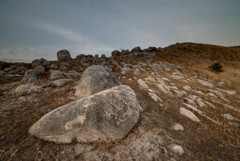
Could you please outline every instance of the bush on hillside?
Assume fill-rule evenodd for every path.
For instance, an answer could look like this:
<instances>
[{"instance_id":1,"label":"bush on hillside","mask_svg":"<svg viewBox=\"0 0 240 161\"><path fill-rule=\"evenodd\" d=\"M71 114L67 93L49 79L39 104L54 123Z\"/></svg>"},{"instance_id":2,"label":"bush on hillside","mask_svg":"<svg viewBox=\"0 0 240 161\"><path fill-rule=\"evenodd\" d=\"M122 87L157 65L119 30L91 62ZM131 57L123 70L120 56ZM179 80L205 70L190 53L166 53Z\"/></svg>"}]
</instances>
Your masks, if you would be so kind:
<instances>
[{"instance_id":1,"label":"bush on hillside","mask_svg":"<svg viewBox=\"0 0 240 161\"><path fill-rule=\"evenodd\" d=\"M216 73L218 73L223 72L223 68L222 70L223 66L219 63L214 63L213 65L209 66L210 70Z\"/></svg>"}]
</instances>

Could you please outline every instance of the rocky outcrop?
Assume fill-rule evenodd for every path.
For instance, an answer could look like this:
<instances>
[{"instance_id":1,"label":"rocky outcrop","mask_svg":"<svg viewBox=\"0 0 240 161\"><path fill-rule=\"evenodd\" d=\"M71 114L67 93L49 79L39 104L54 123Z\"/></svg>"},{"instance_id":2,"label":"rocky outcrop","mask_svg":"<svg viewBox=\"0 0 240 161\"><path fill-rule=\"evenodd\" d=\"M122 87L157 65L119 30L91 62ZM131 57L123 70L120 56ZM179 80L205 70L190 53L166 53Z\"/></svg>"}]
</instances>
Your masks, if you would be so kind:
<instances>
[{"instance_id":1,"label":"rocky outcrop","mask_svg":"<svg viewBox=\"0 0 240 161\"><path fill-rule=\"evenodd\" d=\"M137 101L135 93L129 86L121 85L100 92L73 102L69 104L60 107L46 114L29 129L29 133L39 138L57 143L71 143L75 138L78 142L99 141L100 139L113 140L111 139L117 140L121 139L126 136L136 123L139 117L139 111L141 107Z\"/></svg>"},{"instance_id":2,"label":"rocky outcrop","mask_svg":"<svg viewBox=\"0 0 240 161\"><path fill-rule=\"evenodd\" d=\"M30 82L32 82L38 79L38 74L35 70L31 69L29 70L27 70L24 75L21 81L25 83Z\"/></svg>"},{"instance_id":3,"label":"rocky outcrop","mask_svg":"<svg viewBox=\"0 0 240 161\"><path fill-rule=\"evenodd\" d=\"M9 67L10 65L11 64L6 62L0 61L0 70L4 70L2 69Z\"/></svg>"},{"instance_id":4,"label":"rocky outcrop","mask_svg":"<svg viewBox=\"0 0 240 161\"><path fill-rule=\"evenodd\" d=\"M116 79L111 73L110 71L109 71L104 67L100 65L92 65L83 72L82 76L78 85L77 84L75 95L79 97L84 97L112 87L115 86L119 85L118 81Z\"/></svg>"},{"instance_id":5,"label":"rocky outcrop","mask_svg":"<svg viewBox=\"0 0 240 161\"><path fill-rule=\"evenodd\" d=\"M67 63L72 64L74 63L72 58L68 50L61 50L57 52L58 61Z\"/></svg>"},{"instance_id":6,"label":"rocky outcrop","mask_svg":"<svg viewBox=\"0 0 240 161\"><path fill-rule=\"evenodd\" d=\"M121 51L116 50L112 51L111 55L114 57L118 56L122 53L119 52Z\"/></svg>"},{"instance_id":7,"label":"rocky outcrop","mask_svg":"<svg viewBox=\"0 0 240 161\"><path fill-rule=\"evenodd\" d=\"M130 51L131 53L138 52L142 52L142 49L138 46L134 48Z\"/></svg>"},{"instance_id":8,"label":"rocky outcrop","mask_svg":"<svg viewBox=\"0 0 240 161\"><path fill-rule=\"evenodd\" d=\"M33 60L32 65L31 63L32 67L41 66L39 65L47 66L51 64L50 62L42 58L41 59L37 59Z\"/></svg>"}]
</instances>

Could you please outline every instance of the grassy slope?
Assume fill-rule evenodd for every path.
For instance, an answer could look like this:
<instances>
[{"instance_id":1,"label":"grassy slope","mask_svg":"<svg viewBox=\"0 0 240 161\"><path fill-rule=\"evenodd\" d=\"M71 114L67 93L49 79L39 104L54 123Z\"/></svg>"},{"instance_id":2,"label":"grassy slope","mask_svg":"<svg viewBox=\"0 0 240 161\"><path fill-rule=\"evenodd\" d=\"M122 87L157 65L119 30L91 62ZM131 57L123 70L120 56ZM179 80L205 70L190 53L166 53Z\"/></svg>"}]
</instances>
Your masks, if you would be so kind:
<instances>
[{"instance_id":1,"label":"grassy slope","mask_svg":"<svg viewBox=\"0 0 240 161\"><path fill-rule=\"evenodd\" d=\"M232 47L225 47L213 45L204 44L188 43L180 43L173 45L169 46L161 52L157 52L157 56L161 59L184 67L193 72L202 73L205 78L211 79L217 82L222 81L226 82L229 88L237 90L240 90L240 82L239 84L240 76L240 46ZM209 71L208 67L217 61L223 65L224 72L218 74L212 73L214 72Z\"/></svg>"}]
</instances>

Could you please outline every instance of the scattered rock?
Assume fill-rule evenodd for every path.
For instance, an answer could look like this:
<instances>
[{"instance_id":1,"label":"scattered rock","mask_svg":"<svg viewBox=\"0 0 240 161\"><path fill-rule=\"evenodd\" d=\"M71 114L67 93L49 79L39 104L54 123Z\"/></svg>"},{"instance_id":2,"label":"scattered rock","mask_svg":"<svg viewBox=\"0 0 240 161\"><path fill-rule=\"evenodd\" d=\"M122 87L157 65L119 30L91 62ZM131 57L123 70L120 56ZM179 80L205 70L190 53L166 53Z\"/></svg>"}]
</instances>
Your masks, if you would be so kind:
<instances>
[{"instance_id":1,"label":"scattered rock","mask_svg":"<svg viewBox=\"0 0 240 161\"><path fill-rule=\"evenodd\" d=\"M153 82L156 82L155 78L154 78L150 76L146 78L143 79L145 80Z\"/></svg>"},{"instance_id":2,"label":"scattered rock","mask_svg":"<svg viewBox=\"0 0 240 161\"><path fill-rule=\"evenodd\" d=\"M142 52L141 48L138 46L134 48L130 51L131 53L138 52Z\"/></svg>"},{"instance_id":3,"label":"scattered rock","mask_svg":"<svg viewBox=\"0 0 240 161\"><path fill-rule=\"evenodd\" d=\"M159 102L157 101L163 102L161 98L160 98L154 93L149 92L148 94L149 94L154 101Z\"/></svg>"},{"instance_id":4,"label":"scattered rock","mask_svg":"<svg viewBox=\"0 0 240 161\"><path fill-rule=\"evenodd\" d=\"M139 85L143 88L148 89L149 87L142 79L138 79L137 81Z\"/></svg>"},{"instance_id":5,"label":"scattered rock","mask_svg":"<svg viewBox=\"0 0 240 161\"><path fill-rule=\"evenodd\" d=\"M170 87L166 85L162 84L159 84L157 85L160 90L164 93L170 96L172 96L172 93L170 91Z\"/></svg>"},{"instance_id":6,"label":"scattered rock","mask_svg":"<svg viewBox=\"0 0 240 161\"><path fill-rule=\"evenodd\" d=\"M53 85L54 84L57 86L62 86L67 84L71 82L73 80L71 79L60 79L53 81Z\"/></svg>"},{"instance_id":7,"label":"scattered rock","mask_svg":"<svg viewBox=\"0 0 240 161\"><path fill-rule=\"evenodd\" d=\"M182 147L178 145L174 144L172 144L168 147L170 147L171 151L178 155L182 156L184 153L184 151Z\"/></svg>"},{"instance_id":8,"label":"scattered rock","mask_svg":"<svg viewBox=\"0 0 240 161\"><path fill-rule=\"evenodd\" d=\"M114 139L119 140L126 136L136 123L139 117L139 111L141 108L136 98L135 92L128 86L121 85L100 92L73 102L69 104L60 107L46 114L29 129L29 133L39 138L57 143L71 143L75 139L79 142L85 142L98 141L102 139L107 140L112 140Z\"/></svg>"},{"instance_id":9,"label":"scattered rock","mask_svg":"<svg viewBox=\"0 0 240 161\"><path fill-rule=\"evenodd\" d=\"M91 64L90 63L87 57L82 57L80 60L81 64L86 67L87 67Z\"/></svg>"},{"instance_id":10,"label":"scattered rock","mask_svg":"<svg viewBox=\"0 0 240 161\"><path fill-rule=\"evenodd\" d=\"M228 120L233 121L240 121L240 120L234 117L230 114L221 114L222 116Z\"/></svg>"},{"instance_id":11,"label":"scattered rock","mask_svg":"<svg viewBox=\"0 0 240 161\"><path fill-rule=\"evenodd\" d=\"M53 63L52 63L50 67L52 69L58 69L58 65L57 65Z\"/></svg>"},{"instance_id":12,"label":"scattered rock","mask_svg":"<svg viewBox=\"0 0 240 161\"><path fill-rule=\"evenodd\" d=\"M52 80L59 79L65 79L66 78L71 79L71 78L68 74L61 72L57 70L52 70L50 71L51 73L50 79Z\"/></svg>"},{"instance_id":13,"label":"scattered rock","mask_svg":"<svg viewBox=\"0 0 240 161\"><path fill-rule=\"evenodd\" d=\"M160 61L159 64L165 69L163 70L170 71L174 66L174 65L164 61Z\"/></svg>"},{"instance_id":14,"label":"scattered rock","mask_svg":"<svg viewBox=\"0 0 240 161\"><path fill-rule=\"evenodd\" d=\"M61 50L57 52L57 55L58 61L67 63L71 64L75 63L74 62L68 50Z\"/></svg>"},{"instance_id":15,"label":"scattered rock","mask_svg":"<svg viewBox=\"0 0 240 161\"><path fill-rule=\"evenodd\" d=\"M180 124L175 124L173 127L174 130L180 131L184 131L184 127Z\"/></svg>"},{"instance_id":16,"label":"scattered rock","mask_svg":"<svg viewBox=\"0 0 240 161\"><path fill-rule=\"evenodd\" d=\"M78 72L74 70L72 70L68 72L69 75L74 77L78 77L82 75Z\"/></svg>"},{"instance_id":17,"label":"scattered rock","mask_svg":"<svg viewBox=\"0 0 240 161\"><path fill-rule=\"evenodd\" d=\"M199 98L197 99L197 103L202 109L202 107L206 107L206 105L203 101L203 100Z\"/></svg>"},{"instance_id":18,"label":"scattered rock","mask_svg":"<svg viewBox=\"0 0 240 161\"><path fill-rule=\"evenodd\" d=\"M187 91L191 91L191 87L187 86L184 86L183 89Z\"/></svg>"},{"instance_id":19,"label":"scattered rock","mask_svg":"<svg viewBox=\"0 0 240 161\"><path fill-rule=\"evenodd\" d=\"M211 103L207 101L204 101L205 103L206 104L210 107L216 109L216 107Z\"/></svg>"},{"instance_id":20,"label":"scattered rock","mask_svg":"<svg viewBox=\"0 0 240 161\"><path fill-rule=\"evenodd\" d=\"M155 72L159 74L161 74L163 72L163 68L158 64L154 63L152 66L152 68L154 71Z\"/></svg>"},{"instance_id":21,"label":"scattered rock","mask_svg":"<svg viewBox=\"0 0 240 161\"><path fill-rule=\"evenodd\" d=\"M203 80L198 79L198 82L203 85L205 86L212 87L210 88L214 87L214 83L213 85L211 82Z\"/></svg>"},{"instance_id":22,"label":"scattered rock","mask_svg":"<svg viewBox=\"0 0 240 161\"><path fill-rule=\"evenodd\" d=\"M118 56L122 53L119 52L121 51L116 50L112 51L111 55L114 57Z\"/></svg>"},{"instance_id":23,"label":"scattered rock","mask_svg":"<svg viewBox=\"0 0 240 161\"><path fill-rule=\"evenodd\" d=\"M39 65L47 66L51 64L51 63L43 58L39 59L37 59L33 60L32 65L31 63L32 67L41 66Z\"/></svg>"},{"instance_id":24,"label":"scattered rock","mask_svg":"<svg viewBox=\"0 0 240 161\"><path fill-rule=\"evenodd\" d=\"M101 65L102 63L102 62L98 55L95 55L94 59L93 57L93 64L96 65Z\"/></svg>"},{"instance_id":25,"label":"scattered rock","mask_svg":"<svg viewBox=\"0 0 240 161\"><path fill-rule=\"evenodd\" d=\"M134 75L140 75L141 73L139 69L137 67L134 72Z\"/></svg>"},{"instance_id":26,"label":"scattered rock","mask_svg":"<svg viewBox=\"0 0 240 161\"><path fill-rule=\"evenodd\" d=\"M31 69L29 70L27 70L24 75L21 81L25 83L30 82L36 81L38 78L37 72L35 70Z\"/></svg>"},{"instance_id":27,"label":"scattered rock","mask_svg":"<svg viewBox=\"0 0 240 161\"><path fill-rule=\"evenodd\" d=\"M121 55L128 55L130 53L129 50L121 50Z\"/></svg>"},{"instance_id":28,"label":"scattered rock","mask_svg":"<svg viewBox=\"0 0 240 161\"><path fill-rule=\"evenodd\" d=\"M36 86L29 84L24 84L26 85L21 85L15 89L14 93L16 94L23 93L38 92L43 88L40 86Z\"/></svg>"},{"instance_id":29,"label":"scattered rock","mask_svg":"<svg viewBox=\"0 0 240 161\"><path fill-rule=\"evenodd\" d=\"M123 68L121 68L121 69L122 72L120 73L125 74L131 70L131 68L125 67Z\"/></svg>"},{"instance_id":30,"label":"scattered rock","mask_svg":"<svg viewBox=\"0 0 240 161\"><path fill-rule=\"evenodd\" d=\"M42 74L45 72L45 67L41 65L37 65L39 66L36 66L32 69L36 71L37 75Z\"/></svg>"},{"instance_id":31,"label":"scattered rock","mask_svg":"<svg viewBox=\"0 0 240 161\"><path fill-rule=\"evenodd\" d=\"M236 94L236 91L232 90L224 90L222 89L220 90L230 95L232 95Z\"/></svg>"},{"instance_id":32,"label":"scattered rock","mask_svg":"<svg viewBox=\"0 0 240 161\"><path fill-rule=\"evenodd\" d=\"M101 91L112 87L115 86L119 85L119 83L116 79L111 73L110 71L109 71L104 67L100 65L92 65L83 72L82 76L78 85L77 84L75 95L79 97L84 97Z\"/></svg>"},{"instance_id":33,"label":"scattered rock","mask_svg":"<svg viewBox=\"0 0 240 161\"><path fill-rule=\"evenodd\" d=\"M188 70L180 66L177 66L177 70L181 72L188 73L190 73Z\"/></svg>"},{"instance_id":34,"label":"scattered rock","mask_svg":"<svg viewBox=\"0 0 240 161\"><path fill-rule=\"evenodd\" d=\"M28 70L28 68L24 66L20 66L15 70L17 74L18 73L26 73L24 72Z\"/></svg>"},{"instance_id":35,"label":"scattered rock","mask_svg":"<svg viewBox=\"0 0 240 161\"><path fill-rule=\"evenodd\" d=\"M215 84L217 85L216 86L220 88L225 88L226 86L225 82L219 82Z\"/></svg>"},{"instance_id":36,"label":"scattered rock","mask_svg":"<svg viewBox=\"0 0 240 161\"><path fill-rule=\"evenodd\" d=\"M157 48L152 46L148 47L148 48L143 50L143 51L148 52L153 52L157 51Z\"/></svg>"},{"instance_id":37,"label":"scattered rock","mask_svg":"<svg viewBox=\"0 0 240 161\"><path fill-rule=\"evenodd\" d=\"M209 93L210 92L219 96L220 97L224 97L224 96L221 92L217 90L209 89Z\"/></svg>"},{"instance_id":38,"label":"scattered rock","mask_svg":"<svg viewBox=\"0 0 240 161\"><path fill-rule=\"evenodd\" d=\"M180 114L186 117L187 117L193 121L198 122L200 122L199 118L189 110L186 109L182 107L180 107Z\"/></svg>"}]
</instances>

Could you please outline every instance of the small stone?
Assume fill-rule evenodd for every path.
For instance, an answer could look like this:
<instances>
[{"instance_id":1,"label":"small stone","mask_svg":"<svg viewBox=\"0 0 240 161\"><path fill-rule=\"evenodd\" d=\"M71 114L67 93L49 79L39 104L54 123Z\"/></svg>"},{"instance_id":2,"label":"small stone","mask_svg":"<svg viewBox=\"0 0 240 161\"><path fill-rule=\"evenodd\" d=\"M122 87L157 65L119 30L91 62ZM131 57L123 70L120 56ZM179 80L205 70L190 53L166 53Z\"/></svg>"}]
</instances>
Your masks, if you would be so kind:
<instances>
[{"instance_id":1,"label":"small stone","mask_svg":"<svg viewBox=\"0 0 240 161\"><path fill-rule=\"evenodd\" d=\"M53 84L55 84L55 85L60 87L61 86L65 85L71 82L73 80L69 79L59 79L54 81L53 80Z\"/></svg>"},{"instance_id":2,"label":"small stone","mask_svg":"<svg viewBox=\"0 0 240 161\"><path fill-rule=\"evenodd\" d=\"M28 84L24 85L22 85L16 88L14 92L15 93L19 94L17 93L23 93L27 91L28 89L29 91L30 85Z\"/></svg>"},{"instance_id":3,"label":"small stone","mask_svg":"<svg viewBox=\"0 0 240 161\"><path fill-rule=\"evenodd\" d=\"M52 69L58 69L58 65L57 65L53 63L52 63L50 67Z\"/></svg>"},{"instance_id":4,"label":"small stone","mask_svg":"<svg viewBox=\"0 0 240 161\"><path fill-rule=\"evenodd\" d=\"M160 98L154 93L150 93L149 91L149 94L154 101L159 102L157 101L163 102L161 98Z\"/></svg>"},{"instance_id":5,"label":"small stone","mask_svg":"<svg viewBox=\"0 0 240 161\"><path fill-rule=\"evenodd\" d=\"M77 77L82 75L78 72L74 70L72 70L68 72L69 75L75 77L73 76Z\"/></svg>"},{"instance_id":6,"label":"small stone","mask_svg":"<svg viewBox=\"0 0 240 161\"><path fill-rule=\"evenodd\" d=\"M222 116L228 120L232 121L236 120L234 121L240 121L240 120L234 117L230 114L221 114Z\"/></svg>"},{"instance_id":7,"label":"small stone","mask_svg":"<svg viewBox=\"0 0 240 161\"><path fill-rule=\"evenodd\" d=\"M171 151L175 153L176 154L180 155L181 157L184 153L184 151L182 147L180 146L175 144L171 144L170 147Z\"/></svg>"},{"instance_id":8,"label":"small stone","mask_svg":"<svg viewBox=\"0 0 240 161\"><path fill-rule=\"evenodd\" d=\"M154 78L150 76L144 79L152 82L156 82L155 78Z\"/></svg>"},{"instance_id":9,"label":"small stone","mask_svg":"<svg viewBox=\"0 0 240 161\"><path fill-rule=\"evenodd\" d=\"M149 87L142 79L138 79L137 81L139 85L143 88L144 88L148 89Z\"/></svg>"},{"instance_id":10,"label":"small stone","mask_svg":"<svg viewBox=\"0 0 240 161\"><path fill-rule=\"evenodd\" d=\"M186 109L182 107L180 107L180 114L184 116L189 118L190 119L195 122L200 122L199 118L189 110Z\"/></svg>"},{"instance_id":11,"label":"small stone","mask_svg":"<svg viewBox=\"0 0 240 161\"><path fill-rule=\"evenodd\" d=\"M135 75L140 75L141 73L139 69L135 69L134 74Z\"/></svg>"},{"instance_id":12,"label":"small stone","mask_svg":"<svg viewBox=\"0 0 240 161\"><path fill-rule=\"evenodd\" d=\"M184 131L184 127L180 124L175 124L173 127L174 130L180 131Z\"/></svg>"},{"instance_id":13,"label":"small stone","mask_svg":"<svg viewBox=\"0 0 240 161\"><path fill-rule=\"evenodd\" d=\"M211 103L207 101L205 101L205 105L206 104L210 107L215 109L216 107Z\"/></svg>"},{"instance_id":14,"label":"small stone","mask_svg":"<svg viewBox=\"0 0 240 161\"><path fill-rule=\"evenodd\" d=\"M226 86L225 82L219 82L215 84L217 85L216 86L220 88L225 88Z\"/></svg>"},{"instance_id":15,"label":"small stone","mask_svg":"<svg viewBox=\"0 0 240 161\"><path fill-rule=\"evenodd\" d=\"M203 85L206 86L210 87L214 87L214 84L208 81L198 79L198 82Z\"/></svg>"},{"instance_id":16,"label":"small stone","mask_svg":"<svg viewBox=\"0 0 240 161\"><path fill-rule=\"evenodd\" d=\"M50 71L51 73L50 79L52 80L57 79L65 79L66 78L71 79L71 78L68 74L55 70L52 70Z\"/></svg>"},{"instance_id":17,"label":"small stone","mask_svg":"<svg viewBox=\"0 0 240 161\"><path fill-rule=\"evenodd\" d=\"M191 87L187 86L184 86L183 89L185 89L187 91L191 91Z\"/></svg>"},{"instance_id":18,"label":"small stone","mask_svg":"<svg viewBox=\"0 0 240 161\"><path fill-rule=\"evenodd\" d=\"M199 98L197 99L197 103L202 109L202 107L206 107L206 105L203 101L203 100Z\"/></svg>"},{"instance_id":19,"label":"small stone","mask_svg":"<svg viewBox=\"0 0 240 161\"><path fill-rule=\"evenodd\" d=\"M159 84L157 85L160 90L164 93L170 96L172 96L172 93L170 91L170 87L166 85L162 84Z\"/></svg>"}]
</instances>

